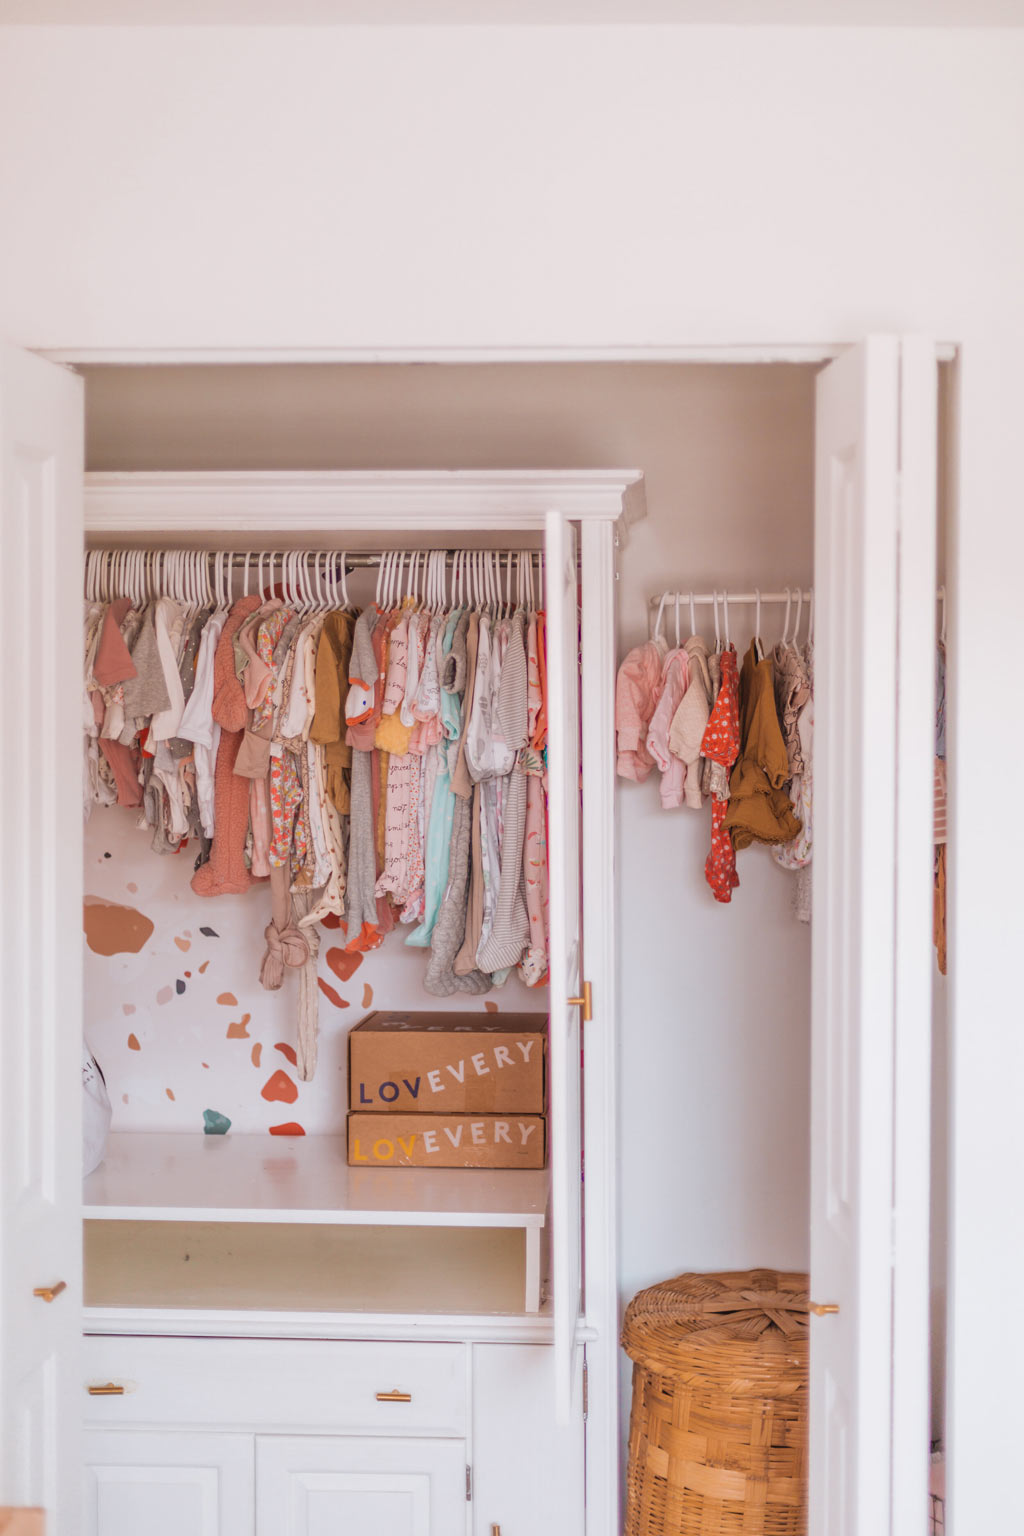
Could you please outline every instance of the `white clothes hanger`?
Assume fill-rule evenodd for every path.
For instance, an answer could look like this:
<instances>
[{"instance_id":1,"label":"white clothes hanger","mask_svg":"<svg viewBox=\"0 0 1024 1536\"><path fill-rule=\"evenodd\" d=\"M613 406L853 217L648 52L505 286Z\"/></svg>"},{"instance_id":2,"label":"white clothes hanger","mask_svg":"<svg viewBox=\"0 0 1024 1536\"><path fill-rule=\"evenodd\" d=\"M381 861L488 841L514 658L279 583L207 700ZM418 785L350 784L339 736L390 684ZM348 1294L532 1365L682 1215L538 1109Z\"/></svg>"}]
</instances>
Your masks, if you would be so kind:
<instances>
[{"instance_id":1,"label":"white clothes hanger","mask_svg":"<svg viewBox=\"0 0 1024 1536\"><path fill-rule=\"evenodd\" d=\"M722 599L723 609L724 636L726 649L730 649L731 645L728 604L728 594L726 590L723 590Z\"/></svg>"},{"instance_id":2,"label":"white clothes hanger","mask_svg":"<svg viewBox=\"0 0 1024 1536\"><path fill-rule=\"evenodd\" d=\"M661 638L661 628L664 609L666 603L669 595L666 589L662 594L657 611L654 628L653 637L656 641Z\"/></svg>"},{"instance_id":3,"label":"white clothes hanger","mask_svg":"<svg viewBox=\"0 0 1024 1536\"><path fill-rule=\"evenodd\" d=\"M786 588L786 606L782 633L779 645L784 650L788 643L789 621L790 623L792 604L792 590L788 585Z\"/></svg>"}]
</instances>

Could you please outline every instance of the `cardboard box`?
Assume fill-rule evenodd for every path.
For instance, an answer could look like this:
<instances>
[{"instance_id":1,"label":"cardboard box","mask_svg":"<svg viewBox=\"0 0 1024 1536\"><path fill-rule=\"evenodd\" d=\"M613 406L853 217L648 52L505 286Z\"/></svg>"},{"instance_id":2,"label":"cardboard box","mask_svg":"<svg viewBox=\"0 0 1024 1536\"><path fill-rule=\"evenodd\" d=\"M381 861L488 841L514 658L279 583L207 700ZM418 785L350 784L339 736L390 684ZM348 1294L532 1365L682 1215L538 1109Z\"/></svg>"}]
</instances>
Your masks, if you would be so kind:
<instances>
[{"instance_id":1,"label":"cardboard box","mask_svg":"<svg viewBox=\"0 0 1024 1536\"><path fill-rule=\"evenodd\" d=\"M537 1169L545 1167L545 1121L541 1115L465 1115L373 1113L351 1112L348 1116L348 1163L354 1167L508 1168Z\"/></svg>"},{"instance_id":2,"label":"cardboard box","mask_svg":"<svg viewBox=\"0 0 1024 1536\"><path fill-rule=\"evenodd\" d=\"M468 1112L542 1114L545 1106L546 1015L418 1013L377 1011L349 1032L349 1107L351 1111L445 1114Z\"/></svg>"}]
</instances>

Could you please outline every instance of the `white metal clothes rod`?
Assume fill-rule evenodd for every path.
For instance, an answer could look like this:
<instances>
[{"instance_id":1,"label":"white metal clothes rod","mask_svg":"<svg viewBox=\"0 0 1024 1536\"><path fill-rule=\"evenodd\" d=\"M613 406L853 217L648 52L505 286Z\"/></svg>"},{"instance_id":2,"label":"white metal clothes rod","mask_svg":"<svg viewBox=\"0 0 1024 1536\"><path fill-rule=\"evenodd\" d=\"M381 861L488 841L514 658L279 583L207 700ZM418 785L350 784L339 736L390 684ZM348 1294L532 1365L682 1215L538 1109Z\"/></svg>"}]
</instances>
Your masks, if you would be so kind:
<instances>
[{"instance_id":1,"label":"white metal clothes rod","mask_svg":"<svg viewBox=\"0 0 1024 1536\"><path fill-rule=\"evenodd\" d=\"M648 606L655 607L662 603L667 610L678 602L680 606L687 605L691 602L704 605L719 604L723 602L744 604L796 602L802 600L809 603L814 595L811 589L794 588L789 591L775 592L738 592L722 589L715 593L666 592L651 596Z\"/></svg>"}]
</instances>

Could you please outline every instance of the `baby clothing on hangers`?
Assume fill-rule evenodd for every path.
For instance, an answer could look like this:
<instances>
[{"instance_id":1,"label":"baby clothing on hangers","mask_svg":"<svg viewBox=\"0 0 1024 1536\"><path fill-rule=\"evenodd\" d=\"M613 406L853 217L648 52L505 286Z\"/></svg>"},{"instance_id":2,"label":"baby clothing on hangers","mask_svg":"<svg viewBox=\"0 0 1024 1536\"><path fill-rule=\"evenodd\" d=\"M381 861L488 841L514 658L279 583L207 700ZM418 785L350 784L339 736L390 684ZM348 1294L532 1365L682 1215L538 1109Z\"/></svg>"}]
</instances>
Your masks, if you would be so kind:
<instances>
[{"instance_id":1,"label":"baby clothing on hangers","mask_svg":"<svg viewBox=\"0 0 1024 1536\"><path fill-rule=\"evenodd\" d=\"M683 790L685 805L699 810L703 804L701 744L710 715L713 689L706 645L699 636L693 635L686 641L685 648L689 664L688 686L672 718L668 738L669 751L683 766Z\"/></svg>"},{"instance_id":2,"label":"baby clothing on hangers","mask_svg":"<svg viewBox=\"0 0 1024 1536\"><path fill-rule=\"evenodd\" d=\"M669 744L670 729L675 715L687 691L689 682L689 657L684 649L678 648L669 652L663 664L660 695L652 715L646 738L646 749L661 773L660 796L662 809L679 808L683 803L686 768L682 760L671 752Z\"/></svg>"},{"instance_id":3,"label":"baby clothing on hangers","mask_svg":"<svg viewBox=\"0 0 1024 1536\"><path fill-rule=\"evenodd\" d=\"M758 659L756 642L752 642L744 660L740 681L741 751L730 779L730 802L723 824L737 851L756 841L772 844L790 842L800 832L800 822L793 813L784 786L788 779L788 761L776 710L771 658Z\"/></svg>"},{"instance_id":4,"label":"baby clothing on hangers","mask_svg":"<svg viewBox=\"0 0 1024 1536\"><path fill-rule=\"evenodd\" d=\"M716 899L724 903L730 902L732 890L739 885L733 843L723 824L729 807L729 773L738 756L740 743L738 684L735 649L731 646L719 654L720 686L702 741L701 753L720 769L713 791L711 846L705 865L705 876Z\"/></svg>"},{"instance_id":5,"label":"baby clothing on hangers","mask_svg":"<svg viewBox=\"0 0 1024 1536\"><path fill-rule=\"evenodd\" d=\"M639 783L646 781L654 762L647 745L647 733L658 701L667 646L659 635L629 652L619 668L616 684L615 714L618 752L617 775Z\"/></svg>"}]
</instances>

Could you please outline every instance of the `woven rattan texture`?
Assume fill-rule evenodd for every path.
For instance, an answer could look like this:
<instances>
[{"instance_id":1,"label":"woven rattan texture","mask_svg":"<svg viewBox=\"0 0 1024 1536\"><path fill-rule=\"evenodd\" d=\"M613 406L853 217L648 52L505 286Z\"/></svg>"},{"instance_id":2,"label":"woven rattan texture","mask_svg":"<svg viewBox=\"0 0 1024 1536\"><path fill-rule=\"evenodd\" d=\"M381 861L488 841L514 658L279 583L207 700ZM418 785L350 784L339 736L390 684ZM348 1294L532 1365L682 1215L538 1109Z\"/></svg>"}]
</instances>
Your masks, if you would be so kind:
<instances>
[{"instance_id":1,"label":"woven rattan texture","mask_svg":"<svg viewBox=\"0 0 1024 1536\"><path fill-rule=\"evenodd\" d=\"M807 1276L760 1270L710 1275L684 1275L637 1294L627 1310L621 1341L634 1363L625 1536L803 1536L806 1531L808 1348Z\"/></svg>"}]
</instances>

